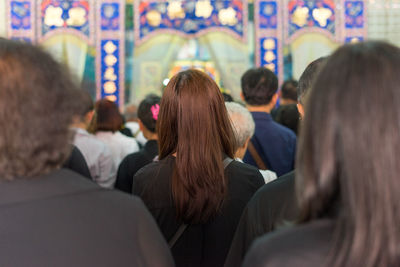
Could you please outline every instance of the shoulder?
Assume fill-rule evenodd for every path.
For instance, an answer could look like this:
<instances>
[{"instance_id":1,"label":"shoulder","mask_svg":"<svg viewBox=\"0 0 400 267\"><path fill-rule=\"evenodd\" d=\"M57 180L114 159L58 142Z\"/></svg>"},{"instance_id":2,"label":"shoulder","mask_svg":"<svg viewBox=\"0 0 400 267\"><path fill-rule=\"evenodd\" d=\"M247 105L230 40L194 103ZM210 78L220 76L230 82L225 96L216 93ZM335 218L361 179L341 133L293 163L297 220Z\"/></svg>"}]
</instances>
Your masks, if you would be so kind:
<instances>
[{"instance_id":1,"label":"shoulder","mask_svg":"<svg viewBox=\"0 0 400 267\"><path fill-rule=\"evenodd\" d=\"M252 200L252 202L267 202L272 201L270 200L279 196L288 196L286 195L293 193L294 195L295 181L295 171L292 171L263 186L257 191Z\"/></svg>"},{"instance_id":2,"label":"shoulder","mask_svg":"<svg viewBox=\"0 0 400 267\"><path fill-rule=\"evenodd\" d=\"M74 195L74 197L82 202L88 203L92 208L93 214L102 210L102 213L106 212L110 214L114 214L113 216L116 220L118 216L123 217L128 220L130 218L136 218L145 211L144 205L139 198L129 194L121 193L120 191L107 189L100 187L96 184L86 179L83 179L74 173L63 170L58 177L58 186L62 186L67 194L60 198L70 199L69 195ZM69 181L63 181L67 178L68 177ZM72 199L72 203L76 201Z\"/></svg>"},{"instance_id":3,"label":"shoulder","mask_svg":"<svg viewBox=\"0 0 400 267\"><path fill-rule=\"evenodd\" d=\"M139 159L142 157L143 157L144 154L142 150L140 150L140 151L132 153L126 156L122 161L120 165L134 165L137 161Z\"/></svg>"},{"instance_id":4,"label":"shoulder","mask_svg":"<svg viewBox=\"0 0 400 267\"><path fill-rule=\"evenodd\" d=\"M235 175L246 175L260 177L262 178L262 176L257 168L251 165L241 162L234 160L226 167L226 169L230 174Z\"/></svg>"},{"instance_id":5,"label":"shoulder","mask_svg":"<svg viewBox=\"0 0 400 267\"><path fill-rule=\"evenodd\" d=\"M161 161L154 161L141 168L135 175L135 178L138 179L142 177L146 177L148 176L152 177L157 173L159 173L160 169L164 167L162 166L165 165L159 162ZM132 155L132 157L136 157L136 155Z\"/></svg>"},{"instance_id":6,"label":"shoulder","mask_svg":"<svg viewBox=\"0 0 400 267\"><path fill-rule=\"evenodd\" d=\"M295 211L297 206L295 200L295 172L293 171L289 173L280 177L275 180L264 185L256 192L248 204L248 208L250 212L256 213L259 211L261 212L269 210L274 210L285 213L284 211L291 213ZM274 212L268 212L270 215Z\"/></svg>"},{"instance_id":7,"label":"shoulder","mask_svg":"<svg viewBox=\"0 0 400 267\"><path fill-rule=\"evenodd\" d=\"M283 135L284 135L288 138L295 140L296 140L296 135L293 131L286 127L274 121L271 121L271 125L272 123L274 127L278 131Z\"/></svg>"},{"instance_id":8,"label":"shoulder","mask_svg":"<svg viewBox=\"0 0 400 267\"><path fill-rule=\"evenodd\" d=\"M250 183L258 189L260 186L264 184L264 179L263 177L257 168L251 165L234 160L228 165L226 169L226 173L228 176L230 182L239 181L242 183Z\"/></svg>"},{"instance_id":9,"label":"shoulder","mask_svg":"<svg viewBox=\"0 0 400 267\"><path fill-rule=\"evenodd\" d=\"M247 206L248 220L251 220L256 227L257 233L261 234L272 231L274 229L285 221L293 220L297 215L298 210L295 195L295 183L294 172L291 172L283 176L282 176L275 180L262 186L254 195L249 202Z\"/></svg>"},{"instance_id":10,"label":"shoulder","mask_svg":"<svg viewBox=\"0 0 400 267\"><path fill-rule=\"evenodd\" d=\"M319 220L302 225L282 229L263 236L259 238L254 242L245 258L244 266L323 266L330 247L330 242L334 228L334 221L325 219Z\"/></svg>"},{"instance_id":11,"label":"shoulder","mask_svg":"<svg viewBox=\"0 0 400 267\"><path fill-rule=\"evenodd\" d=\"M168 176L169 172L169 170L172 170L172 165L168 164L164 160L162 161L158 161L152 162L146 165L137 171L133 178L134 187L139 188L143 187L146 185L161 183L160 176Z\"/></svg>"}]
</instances>

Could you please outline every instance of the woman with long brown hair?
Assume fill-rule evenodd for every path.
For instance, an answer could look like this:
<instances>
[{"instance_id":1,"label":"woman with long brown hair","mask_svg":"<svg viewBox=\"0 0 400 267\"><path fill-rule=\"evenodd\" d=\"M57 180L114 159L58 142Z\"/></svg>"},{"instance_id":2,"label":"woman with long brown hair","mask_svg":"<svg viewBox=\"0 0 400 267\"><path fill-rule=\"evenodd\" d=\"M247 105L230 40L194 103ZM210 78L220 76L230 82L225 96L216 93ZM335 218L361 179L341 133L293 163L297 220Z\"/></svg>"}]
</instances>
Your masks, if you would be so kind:
<instances>
[{"instance_id":1,"label":"woman with long brown hair","mask_svg":"<svg viewBox=\"0 0 400 267\"><path fill-rule=\"evenodd\" d=\"M400 48L378 41L343 46L330 57L321 71L307 99L305 120L300 133L300 139L297 158L296 183L299 195L300 214L299 225L266 236L255 242L252 249L246 257L244 266L337 266L350 267L354 266L373 267L400 266L400 165L398 161L400 156Z\"/></svg>"},{"instance_id":2,"label":"woman with long brown hair","mask_svg":"<svg viewBox=\"0 0 400 267\"><path fill-rule=\"evenodd\" d=\"M146 166L134 176L133 193L140 196L155 218L165 238L169 241L177 266L222 266L243 208L256 190L263 184L263 179L259 171L251 166L230 160L234 155L235 148L233 130L224 103L223 97L217 85L208 75L197 70L187 70L174 76L165 89L161 102L157 126L159 145L159 161Z\"/></svg>"}]
</instances>

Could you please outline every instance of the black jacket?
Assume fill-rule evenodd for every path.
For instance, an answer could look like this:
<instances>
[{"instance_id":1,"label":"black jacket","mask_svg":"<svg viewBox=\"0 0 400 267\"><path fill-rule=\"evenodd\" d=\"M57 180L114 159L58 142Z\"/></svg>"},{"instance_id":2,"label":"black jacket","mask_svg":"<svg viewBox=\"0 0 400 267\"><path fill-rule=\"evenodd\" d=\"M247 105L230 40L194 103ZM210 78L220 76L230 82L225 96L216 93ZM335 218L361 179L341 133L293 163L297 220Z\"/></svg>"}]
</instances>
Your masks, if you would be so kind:
<instances>
[{"instance_id":1,"label":"black jacket","mask_svg":"<svg viewBox=\"0 0 400 267\"><path fill-rule=\"evenodd\" d=\"M294 171L293 171L271 182L266 184L258 190L249 202L244 211L233 239L231 247L225 263L225 267L240 267L247 251L252 243L256 238L274 230L285 222L296 218L298 210L295 198L295 182Z\"/></svg>"},{"instance_id":2,"label":"black jacket","mask_svg":"<svg viewBox=\"0 0 400 267\"><path fill-rule=\"evenodd\" d=\"M84 157L80 150L74 145L73 144L72 149L70 156L67 160L63 165L63 168L66 168L71 170L91 180L93 180L92 179L88 166Z\"/></svg>"},{"instance_id":3,"label":"black jacket","mask_svg":"<svg viewBox=\"0 0 400 267\"><path fill-rule=\"evenodd\" d=\"M142 150L131 154L125 157L119 166L116 181L115 188L128 193L132 193L132 185L133 177L139 169L140 169L153 161L153 160L158 154L158 144L156 140L148 140Z\"/></svg>"},{"instance_id":4,"label":"black jacket","mask_svg":"<svg viewBox=\"0 0 400 267\"><path fill-rule=\"evenodd\" d=\"M225 168L225 173L228 178L228 193L220 213L216 217L205 224L189 225L175 245L172 250L173 255L177 266L193 267L200 266L212 267L217 266L223 266L224 261L229 249L236 228L243 210L249 200L256 191L260 187L264 184L263 178L258 170L252 166L234 161ZM170 156L160 161L152 163L143 168L135 175L133 185L133 194L140 196L156 220L166 240L170 240L182 223L177 217L171 191L171 179L175 162L175 157Z\"/></svg>"},{"instance_id":5,"label":"black jacket","mask_svg":"<svg viewBox=\"0 0 400 267\"><path fill-rule=\"evenodd\" d=\"M115 191L103 189L94 183L67 169L62 169L40 177L20 178L9 181L0 180L0 266L173 266L172 257L164 240L152 217L138 198Z\"/></svg>"},{"instance_id":6,"label":"black jacket","mask_svg":"<svg viewBox=\"0 0 400 267\"><path fill-rule=\"evenodd\" d=\"M299 267L310 267L331 266L327 261L329 258L329 253L332 246L332 234L334 231L334 220L328 219L318 219L307 224L301 225L286 229L282 229L264 236L256 240L246 256L243 267L290 267L294 266Z\"/></svg>"}]
</instances>

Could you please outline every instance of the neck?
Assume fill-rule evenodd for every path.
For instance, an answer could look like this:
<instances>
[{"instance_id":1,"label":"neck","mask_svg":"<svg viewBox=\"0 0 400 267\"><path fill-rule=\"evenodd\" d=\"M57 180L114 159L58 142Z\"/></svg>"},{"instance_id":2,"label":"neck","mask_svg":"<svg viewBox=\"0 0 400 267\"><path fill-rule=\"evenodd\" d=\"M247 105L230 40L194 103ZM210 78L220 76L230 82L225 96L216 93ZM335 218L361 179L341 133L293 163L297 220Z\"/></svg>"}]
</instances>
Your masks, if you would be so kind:
<instances>
[{"instance_id":1,"label":"neck","mask_svg":"<svg viewBox=\"0 0 400 267\"><path fill-rule=\"evenodd\" d=\"M75 122L77 123L73 123L71 126L71 127L76 128L78 128L86 130L86 124L82 122Z\"/></svg>"},{"instance_id":2,"label":"neck","mask_svg":"<svg viewBox=\"0 0 400 267\"><path fill-rule=\"evenodd\" d=\"M270 113L273 107L272 105L268 104L269 105L256 106L248 105L246 106L249 111L252 112L261 112Z\"/></svg>"},{"instance_id":3,"label":"neck","mask_svg":"<svg viewBox=\"0 0 400 267\"><path fill-rule=\"evenodd\" d=\"M157 133L153 133L149 131L146 129L145 129L141 132L143 132L143 136L148 140L158 140L158 138Z\"/></svg>"},{"instance_id":4,"label":"neck","mask_svg":"<svg viewBox=\"0 0 400 267\"><path fill-rule=\"evenodd\" d=\"M239 148L234 155L235 158L238 158L242 160L244 157L246 150L244 150L241 148Z\"/></svg>"},{"instance_id":5,"label":"neck","mask_svg":"<svg viewBox=\"0 0 400 267\"><path fill-rule=\"evenodd\" d=\"M298 102L291 99L282 99L281 97L280 101L280 105L284 105L295 104Z\"/></svg>"}]
</instances>

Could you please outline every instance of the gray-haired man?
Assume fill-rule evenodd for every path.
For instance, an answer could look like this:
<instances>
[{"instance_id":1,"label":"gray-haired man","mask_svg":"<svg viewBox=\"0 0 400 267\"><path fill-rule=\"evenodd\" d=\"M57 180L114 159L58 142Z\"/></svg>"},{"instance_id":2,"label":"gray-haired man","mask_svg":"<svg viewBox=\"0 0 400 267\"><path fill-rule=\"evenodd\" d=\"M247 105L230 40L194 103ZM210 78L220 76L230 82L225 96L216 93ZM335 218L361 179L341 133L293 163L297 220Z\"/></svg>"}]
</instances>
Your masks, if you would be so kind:
<instances>
[{"instance_id":1,"label":"gray-haired man","mask_svg":"<svg viewBox=\"0 0 400 267\"><path fill-rule=\"evenodd\" d=\"M231 102L226 102L225 104L229 115L231 119L235 133L235 140L237 145L237 149L235 153L235 159L241 162L246 152L249 142L251 138L254 134L255 128L255 124L252 116L250 112L246 108L241 105L237 103ZM276 179L277 177L276 173L268 170L259 170L263 177L266 183L270 182Z\"/></svg>"}]
</instances>

